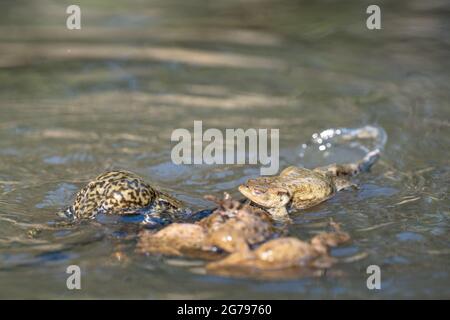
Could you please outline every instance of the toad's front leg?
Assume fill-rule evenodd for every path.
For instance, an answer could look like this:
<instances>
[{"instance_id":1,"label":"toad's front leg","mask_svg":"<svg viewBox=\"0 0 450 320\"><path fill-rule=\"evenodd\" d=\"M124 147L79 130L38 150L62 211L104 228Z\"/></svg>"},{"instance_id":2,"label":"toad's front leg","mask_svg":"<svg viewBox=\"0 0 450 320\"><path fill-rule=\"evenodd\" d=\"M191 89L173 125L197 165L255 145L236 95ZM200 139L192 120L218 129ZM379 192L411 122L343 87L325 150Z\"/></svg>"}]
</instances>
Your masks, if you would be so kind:
<instances>
[{"instance_id":1,"label":"toad's front leg","mask_svg":"<svg viewBox=\"0 0 450 320\"><path fill-rule=\"evenodd\" d=\"M290 221L290 220L287 208L286 206L282 206L280 207L275 207L266 209L274 220L281 221Z\"/></svg>"},{"instance_id":2,"label":"toad's front leg","mask_svg":"<svg viewBox=\"0 0 450 320\"><path fill-rule=\"evenodd\" d=\"M336 188L336 191L339 191L352 188L353 189L358 189L358 185L349 180L345 178L339 177L335 177L332 179Z\"/></svg>"}]
</instances>

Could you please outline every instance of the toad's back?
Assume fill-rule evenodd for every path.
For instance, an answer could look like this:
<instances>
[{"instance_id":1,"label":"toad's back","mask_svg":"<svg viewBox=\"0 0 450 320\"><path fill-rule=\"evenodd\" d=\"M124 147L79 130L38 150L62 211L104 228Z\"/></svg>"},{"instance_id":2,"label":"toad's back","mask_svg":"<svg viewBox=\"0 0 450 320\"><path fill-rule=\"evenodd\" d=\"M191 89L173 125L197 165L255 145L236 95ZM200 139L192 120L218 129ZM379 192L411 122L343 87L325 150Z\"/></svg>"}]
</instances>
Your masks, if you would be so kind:
<instances>
[{"instance_id":1,"label":"toad's back","mask_svg":"<svg viewBox=\"0 0 450 320\"><path fill-rule=\"evenodd\" d=\"M333 181L328 177L308 169L291 166L281 172L279 178L279 182L281 186L288 189L292 197L291 207L298 209L307 208L324 201L334 195L336 191Z\"/></svg>"},{"instance_id":2,"label":"toad's back","mask_svg":"<svg viewBox=\"0 0 450 320\"><path fill-rule=\"evenodd\" d=\"M124 171L110 171L99 176L89 183L82 189L78 193L72 206L68 208L69 214L77 218L86 218L91 217L100 212L123 214L135 209L143 208L151 204L157 197L157 192L151 186L147 184L138 176L130 172Z\"/></svg>"}]
</instances>

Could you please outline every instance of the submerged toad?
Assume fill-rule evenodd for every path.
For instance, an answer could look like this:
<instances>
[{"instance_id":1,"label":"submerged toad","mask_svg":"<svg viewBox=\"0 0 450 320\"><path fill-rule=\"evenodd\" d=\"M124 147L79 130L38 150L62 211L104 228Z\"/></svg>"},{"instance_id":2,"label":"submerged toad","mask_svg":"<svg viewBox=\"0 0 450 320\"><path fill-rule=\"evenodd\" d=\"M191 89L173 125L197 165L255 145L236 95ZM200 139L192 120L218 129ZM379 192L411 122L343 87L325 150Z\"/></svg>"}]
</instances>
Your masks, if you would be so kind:
<instances>
[{"instance_id":1,"label":"submerged toad","mask_svg":"<svg viewBox=\"0 0 450 320\"><path fill-rule=\"evenodd\" d=\"M205 253L211 253L217 257L217 254L239 252L245 250L249 247L264 242L274 235L274 229L271 220L265 212L259 209L247 206L226 196L225 200L217 200L214 198L210 198L217 202L219 206L211 215L195 223L174 223L166 227L155 233L146 229L140 233L137 251L141 253L156 253L170 255L180 255L205 256Z\"/></svg>"},{"instance_id":2,"label":"submerged toad","mask_svg":"<svg viewBox=\"0 0 450 320\"><path fill-rule=\"evenodd\" d=\"M152 187L136 174L126 171L111 171L98 176L78 192L72 205L65 210L64 215L75 219L90 218L94 217L99 213L126 215L127 214L151 213L156 215L160 213L164 213L171 217L186 212L182 203L173 197Z\"/></svg>"},{"instance_id":3,"label":"submerged toad","mask_svg":"<svg viewBox=\"0 0 450 320\"><path fill-rule=\"evenodd\" d=\"M239 186L239 191L254 203L264 208L275 218L280 218L287 217L288 211L310 208L330 198L338 191L355 185L346 178L368 170L376 162L380 155L380 151L377 149L367 154L363 159L356 163L345 164L339 165L335 164L324 167L320 167L313 170L292 166L285 169L278 176L268 177L262 177L248 180L245 184Z\"/></svg>"},{"instance_id":4,"label":"submerged toad","mask_svg":"<svg viewBox=\"0 0 450 320\"><path fill-rule=\"evenodd\" d=\"M335 232L321 233L312 238L309 242L303 241L293 237L285 237L269 240L254 250L248 248L234 253L221 260L212 262L207 265L207 269L211 271L223 271L230 268L260 270L276 270L290 268L328 268L337 261L329 255L329 248L348 242L351 237L346 233L341 231L339 226L333 222L331 224Z\"/></svg>"}]
</instances>

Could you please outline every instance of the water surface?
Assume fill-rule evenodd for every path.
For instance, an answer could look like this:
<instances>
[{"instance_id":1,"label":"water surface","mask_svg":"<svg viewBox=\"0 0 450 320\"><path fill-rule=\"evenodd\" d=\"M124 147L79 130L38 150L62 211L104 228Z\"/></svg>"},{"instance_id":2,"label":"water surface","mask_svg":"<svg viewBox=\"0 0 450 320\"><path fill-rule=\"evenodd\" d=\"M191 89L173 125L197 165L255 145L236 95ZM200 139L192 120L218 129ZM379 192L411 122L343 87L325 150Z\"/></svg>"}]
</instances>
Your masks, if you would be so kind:
<instances>
[{"instance_id":1,"label":"water surface","mask_svg":"<svg viewBox=\"0 0 450 320\"><path fill-rule=\"evenodd\" d=\"M69 32L65 27L65 2L44 0L38 2L2 1L0 11L0 298L450 298L449 257L449 177L450 98L449 5L444 1L382 1L382 30L369 31L365 25L367 1L336 1L156 1L79 1L82 11L82 30ZM332 252L338 258L361 257L335 267L343 276L278 280L236 279L202 274L202 261L183 261L169 258L136 256L134 250L135 223L106 217L74 226L55 228L57 209L70 203L75 192L91 178L108 169L121 168L135 172L179 197L196 210L212 205L202 198L207 194L221 195L224 190L238 197L236 186L259 173L259 166L175 166L170 159L172 131L177 128L193 129L193 120L202 120L205 128L280 128L281 167L292 164L310 167L335 161L354 160L363 155L356 150L332 149L328 157L319 152L300 158L301 145L314 133L327 128L378 125L384 127L389 137L382 159L369 174L358 177L359 191L342 193L320 206L293 215L292 235L306 239L323 230L332 218L352 236L353 242ZM82 291L66 290L66 266L77 263L83 271ZM366 286L366 268L373 263L382 269L382 291L369 291Z\"/></svg>"}]
</instances>

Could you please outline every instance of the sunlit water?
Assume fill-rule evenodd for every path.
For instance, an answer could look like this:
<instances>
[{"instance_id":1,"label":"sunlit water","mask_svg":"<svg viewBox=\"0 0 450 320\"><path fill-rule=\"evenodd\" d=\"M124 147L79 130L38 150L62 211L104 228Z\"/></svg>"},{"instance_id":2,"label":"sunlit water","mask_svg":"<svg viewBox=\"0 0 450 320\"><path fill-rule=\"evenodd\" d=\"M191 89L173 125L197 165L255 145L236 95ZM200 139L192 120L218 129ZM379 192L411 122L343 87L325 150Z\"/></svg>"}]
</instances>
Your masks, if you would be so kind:
<instances>
[{"instance_id":1,"label":"sunlit water","mask_svg":"<svg viewBox=\"0 0 450 320\"><path fill-rule=\"evenodd\" d=\"M68 31L65 27L65 6L57 1L44 0L39 2L7 1L0 5L0 298L436 298L450 298L449 257L449 165L450 103L449 5L442 1L409 1L381 4L383 30L369 31L365 25L367 3L360 2L232 1L141 1L111 5L109 1L78 1L82 9L82 31ZM313 147L305 151L301 144L310 142L312 134L328 128L359 127L368 124L382 126L389 136L381 159L371 172L355 179L361 189L342 193L315 208L294 214L289 234L305 239L324 230L332 217L353 239L352 243L334 250L331 254L345 261L332 268L342 276L277 280L241 279L204 275L202 261L135 255L136 221L105 216L79 225L55 227L57 209L69 204L75 192L91 178L108 169L121 168L133 171L185 201L195 210L213 206L202 197L208 194L221 195L225 190L238 197L237 185L259 174L259 166L227 165L173 165L170 156L172 131L177 128L193 129L193 120L202 120L205 128L280 128L281 168L291 164L312 167L336 161L354 161L363 155L361 149L336 144L324 152ZM75 264L82 268L82 291L71 291L66 289L66 266ZM374 263L382 268L382 290L369 291L366 286L366 267Z\"/></svg>"}]
</instances>

